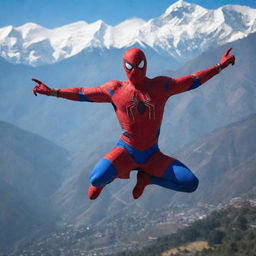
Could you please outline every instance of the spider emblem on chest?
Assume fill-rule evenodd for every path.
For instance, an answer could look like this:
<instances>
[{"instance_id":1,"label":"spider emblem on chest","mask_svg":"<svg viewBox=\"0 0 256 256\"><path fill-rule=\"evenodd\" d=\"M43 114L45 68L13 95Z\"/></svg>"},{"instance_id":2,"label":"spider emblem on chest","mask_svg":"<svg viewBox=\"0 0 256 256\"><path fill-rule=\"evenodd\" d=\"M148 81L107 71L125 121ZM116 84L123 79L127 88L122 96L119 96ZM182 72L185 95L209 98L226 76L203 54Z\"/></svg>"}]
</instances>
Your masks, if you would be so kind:
<instances>
[{"instance_id":1,"label":"spider emblem on chest","mask_svg":"<svg viewBox=\"0 0 256 256\"><path fill-rule=\"evenodd\" d=\"M129 117L133 119L131 120L135 120L135 114L137 111L140 115L144 115L147 111L148 109L148 118L150 119L154 119L155 121L155 106L151 101L150 95L146 94L144 100L138 99L134 93L131 99L131 103L130 104L126 106L126 112Z\"/></svg>"}]
</instances>

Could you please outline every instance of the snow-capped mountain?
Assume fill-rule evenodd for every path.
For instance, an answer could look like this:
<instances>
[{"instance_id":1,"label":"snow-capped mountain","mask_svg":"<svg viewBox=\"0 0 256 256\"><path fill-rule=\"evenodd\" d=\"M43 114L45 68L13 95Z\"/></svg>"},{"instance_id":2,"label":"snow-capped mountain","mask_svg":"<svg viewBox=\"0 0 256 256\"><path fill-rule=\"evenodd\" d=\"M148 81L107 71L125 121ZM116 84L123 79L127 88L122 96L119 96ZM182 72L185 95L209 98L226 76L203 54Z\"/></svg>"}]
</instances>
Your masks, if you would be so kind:
<instances>
[{"instance_id":1,"label":"snow-capped mountain","mask_svg":"<svg viewBox=\"0 0 256 256\"><path fill-rule=\"evenodd\" d=\"M245 6L233 5L227 5L214 10L209 10L197 5L188 3L184 1L179 0L168 8L160 17L154 18L148 21L136 18L125 21L115 26L111 26L106 24L100 20L89 24L84 21L81 21L53 29L49 29L33 23L28 23L19 27L7 26L0 29L0 56L13 63L21 63L36 66L44 64L50 64L75 55L85 49L90 50L94 48L108 49L113 48L124 48L138 43L142 47L150 47L159 52L170 55L181 63L197 55L211 47L234 41L256 31L256 9Z\"/></svg>"}]
</instances>

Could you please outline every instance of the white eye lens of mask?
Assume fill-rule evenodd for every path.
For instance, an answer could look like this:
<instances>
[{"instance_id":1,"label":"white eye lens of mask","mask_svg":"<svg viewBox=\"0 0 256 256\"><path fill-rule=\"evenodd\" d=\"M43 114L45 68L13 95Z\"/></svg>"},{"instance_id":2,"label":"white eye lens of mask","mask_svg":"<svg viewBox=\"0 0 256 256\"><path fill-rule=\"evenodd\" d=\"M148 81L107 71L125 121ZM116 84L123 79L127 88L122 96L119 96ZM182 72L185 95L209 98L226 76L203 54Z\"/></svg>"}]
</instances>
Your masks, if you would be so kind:
<instances>
[{"instance_id":1,"label":"white eye lens of mask","mask_svg":"<svg viewBox=\"0 0 256 256\"><path fill-rule=\"evenodd\" d=\"M129 70L131 70L133 68L132 65L131 65L127 62L125 62L125 67Z\"/></svg>"},{"instance_id":2,"label":"white eye lens of mask","mask_svg":"<svg viewBox=\"0 0 256 256\"><path fill-rule=\"evenodd\" d=\"M139 63L138 67L141 69L144 67L144 60L143 60Z\"/></svg>"}]
</instances>

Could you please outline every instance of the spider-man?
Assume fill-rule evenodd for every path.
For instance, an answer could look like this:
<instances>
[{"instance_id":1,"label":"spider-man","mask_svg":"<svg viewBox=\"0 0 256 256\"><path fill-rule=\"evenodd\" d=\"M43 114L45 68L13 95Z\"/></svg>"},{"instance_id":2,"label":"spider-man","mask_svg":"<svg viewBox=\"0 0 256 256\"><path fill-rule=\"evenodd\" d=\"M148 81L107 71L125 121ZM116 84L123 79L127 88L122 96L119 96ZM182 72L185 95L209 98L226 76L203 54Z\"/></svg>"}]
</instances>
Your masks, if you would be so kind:
<instances>
[{"instance_id":1,"label":"spider-man","mask_svg":"<svg viewBox=\"0 0 256 256\"><path fill-rule=\"evenodd\" d=\"M97 163L90 176L91 185L88 191L88 196L91 200L96 199L106 184L110 183L116 178L129 178L131 170L138 170L137 177L137 183L133 190L133 197L136 199L141 196L145 187L150 184L154 184L174 190L185 192L192 192L196 190L198 186L198 180L191 170L178 160L163 154L158 147L158 140L165 104L170 96L197 88L225 68L230 64L234 65L235 61L234 55L229 54L232 48L228 49L220 60L220 63L207 69L197 72L192 75L176 78L172 78L165 76L156 77L151 79L146 76L147 62L145 55L140 49L133 48L126 51L123 58L123 66L128 79L125 81L110 81L98 87L85 88L51 89L37 79L31 79L39 84L34 87L33 91L35 95L40 94L59 97L77 101L96 102L108 102L112 104L119 122L123 130L123 132L116 146Z\"/></svg>"}]
</instances>

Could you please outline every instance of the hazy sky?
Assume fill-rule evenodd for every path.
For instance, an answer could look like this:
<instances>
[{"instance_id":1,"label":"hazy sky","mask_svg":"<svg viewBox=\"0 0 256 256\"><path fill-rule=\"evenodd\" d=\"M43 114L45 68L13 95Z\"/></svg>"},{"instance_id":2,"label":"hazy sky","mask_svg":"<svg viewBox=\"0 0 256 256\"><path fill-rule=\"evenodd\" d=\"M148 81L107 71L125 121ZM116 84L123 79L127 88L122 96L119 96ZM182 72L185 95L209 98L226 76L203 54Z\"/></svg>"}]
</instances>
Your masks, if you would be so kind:
<instances>
[{"instance_id":1,"label":"hazy sky","mask_svg":"<svg viewBox=\"0 0 256 256\"><path fill-rule=\"evenodd\" d=\"M0 27L11 25L18 26L28 22L34 22L43 26L50 28L56 27L81 20L85 20L89 23L96 21L100 19L110 25L115 25L126 19L136 17L142 18L145 20L159 16L173 3L177 0L0 0ZM187 0L187 2L198 4L207 8L213 9L226 4L234 4L247 5L256 9L256 0Z\"/></svg>"}]
</instances>

